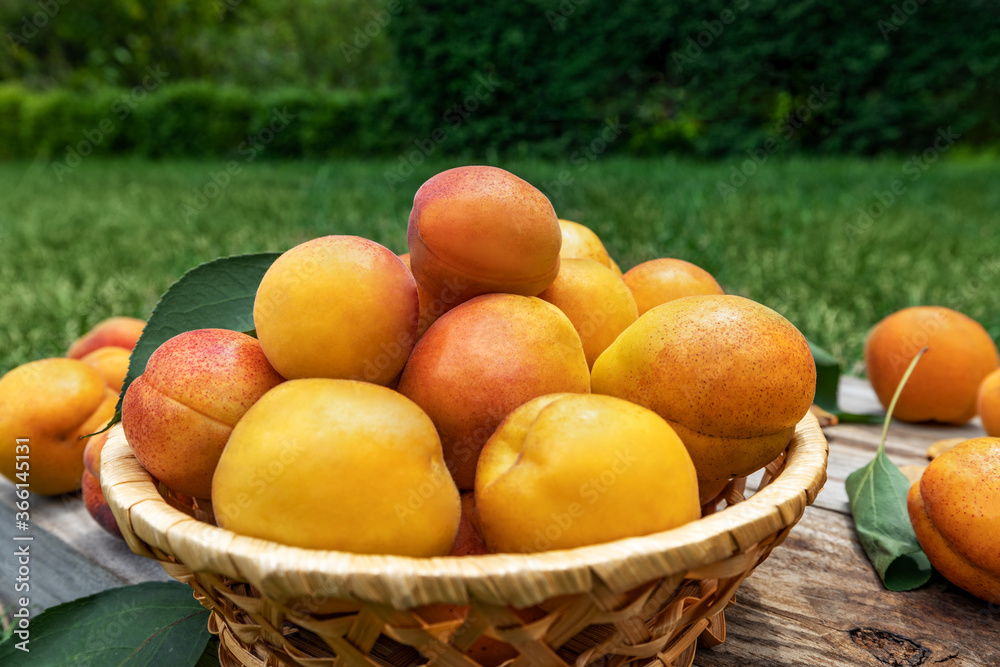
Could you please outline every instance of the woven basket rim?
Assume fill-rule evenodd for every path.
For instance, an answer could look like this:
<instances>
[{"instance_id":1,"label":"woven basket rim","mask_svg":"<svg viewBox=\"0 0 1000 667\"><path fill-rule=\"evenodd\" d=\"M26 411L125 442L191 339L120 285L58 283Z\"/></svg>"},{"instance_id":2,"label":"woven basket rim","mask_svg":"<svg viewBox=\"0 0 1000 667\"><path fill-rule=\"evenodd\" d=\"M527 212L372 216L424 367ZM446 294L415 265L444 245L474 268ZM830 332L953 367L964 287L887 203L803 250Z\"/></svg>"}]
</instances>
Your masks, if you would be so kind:
<instances>
[{"instance_id":1,"label":"woven basket rim","mask_svg":"<svg viewBox=\"0 0 1000 667\"><path fill-rule=\"evenodd\" d=\"M403 609L434 603L465 604L475 600L524 608L553 597L588 592L599 581L613 591L624 592L655 579L672 576L711 576L711 568L795 523L814 500L826 481L827 442L815 417L808 413L797 425L787 451L784 469L771 483L741 503L670 531L572 549L537 553L425 558L356 554L291 547L240 535L195 519L169 505L159 493L153 479L135 458L119 423L110 432L101 457L101 486L130 548L138 554L163 560L168 556L196 572L208 572L253 584L263 595L276 599L320 597L361 600Z\"/></svg>"}]
</instances>

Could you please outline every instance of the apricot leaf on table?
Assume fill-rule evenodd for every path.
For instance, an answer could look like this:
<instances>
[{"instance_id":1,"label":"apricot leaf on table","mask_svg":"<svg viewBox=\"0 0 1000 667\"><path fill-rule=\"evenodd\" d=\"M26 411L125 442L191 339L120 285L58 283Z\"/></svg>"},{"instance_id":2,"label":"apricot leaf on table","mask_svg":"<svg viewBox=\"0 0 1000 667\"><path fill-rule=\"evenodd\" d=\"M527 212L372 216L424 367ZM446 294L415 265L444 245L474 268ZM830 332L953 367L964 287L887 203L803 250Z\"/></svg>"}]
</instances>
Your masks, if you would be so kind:
<instances>
[{"instance_id":1,"label":"apricot leaf on table","mask_svg":"<svg viewBox=\"0 0 1000 667\"><path fill-rule=\"evenodd\" d=\"M17 646L22 640L16 632L0 645L0 664L11 667L23 667L61 665L110 665L142 667L194 667L202 657L210 637L207 625L209 611L195 600L190 587L176 582L149 582L107 590L52 607L31 619L27 653Z\"/></svg>"},{"instance_id":2,"label":"apricot leaf on table","mask_svg":"<svg viewBox=\"0 0 1000 667\"><path fill-rule=\"evenodd\" d=\"M883 419L878 415L858 414L844 411L839 407L837 394L841 370L840 362L831 354L810 341L809 346L816 364L817 378L816 392L814 402L821 408L835 415L840 422L865 423L878 423Z\"/></svg>"},{"instance_id":3,"label":"apricot leaf on table","mask_svg":"<svg viewBox=\"0 0 1000 667\"><path fill-rule=\"evenodd\" d=\"M894 591L910 590L925 585L932 574L929 560L921 548L911 524L907 507L907 498L910 482L895 464L886 456L885 445L889 423L898 398L909 377L926 348L914 358L897 388L884 421L881 441L875 457L869 464L853 472L847 477L845 484L858 537L865 551L886 587Z\"/></svg>"},{"instance_id":4,"label":"apricot leaf on table","mask_svg":"<svg viewBox=\"0 0 1000 667\"><path fill-rule=\"evenodd\" d=\"M202 264L190 270L168 288L155 307L130 357L128 372L122 387L114 418L109 426L120 421L122 400L128 387L144 370L150 356L160 345L177 334L201 328L218 328L244 332L254 329L253 306L257 288L270 265L278 258L279 253L256 253L219 258Z\"/></svg>"}]
</instances>

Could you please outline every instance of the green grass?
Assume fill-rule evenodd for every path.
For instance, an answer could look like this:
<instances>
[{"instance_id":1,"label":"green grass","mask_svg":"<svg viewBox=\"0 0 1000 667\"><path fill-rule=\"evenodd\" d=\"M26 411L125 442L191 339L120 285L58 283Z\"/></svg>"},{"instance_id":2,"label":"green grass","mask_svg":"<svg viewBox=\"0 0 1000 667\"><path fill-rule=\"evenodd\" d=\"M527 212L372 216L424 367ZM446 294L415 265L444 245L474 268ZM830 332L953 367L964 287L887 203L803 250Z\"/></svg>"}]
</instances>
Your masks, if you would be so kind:
<instances>
[{"instance_id":1,"label":"green grass","mask_svg":"<svg viewBox=\"0 0 1000 667\"><path fill-rule=\"evenodd\" d=\"M857 373L865 332L882 317L909 304L941 304L961 310L983 323L996 340L1000 332L1000 230L1000 162L938 162L913 182L900 160L813 159L769 160L727 201L717 191L718 180L728 180L734 162L707 163L603 157L589 163L517 161L500 164L549 192L559 216L585 223L597 231L623 269L656 256L682 257L713 272L728 292L750 297L782 312L812 340L826 347ZM0 342L0 372L32 359L62 354L71 341L101 319L113 315L147 316L160 293L189 267L222 255L287 248L321 234L359 234L403 253L408 212L415 190L426 178L457 163L425 164L393 191L386 184L384 173L397 164L391 161L249 163L200 214L185 220L181 208L225 163L110 161L91 158L59 182L47 164L0 163ZM857 238L849 232L858 222L858 206L870 206L898 178L907 190ZM572 183L554 192L561 171Z\"/></svg>"}]
</instances>

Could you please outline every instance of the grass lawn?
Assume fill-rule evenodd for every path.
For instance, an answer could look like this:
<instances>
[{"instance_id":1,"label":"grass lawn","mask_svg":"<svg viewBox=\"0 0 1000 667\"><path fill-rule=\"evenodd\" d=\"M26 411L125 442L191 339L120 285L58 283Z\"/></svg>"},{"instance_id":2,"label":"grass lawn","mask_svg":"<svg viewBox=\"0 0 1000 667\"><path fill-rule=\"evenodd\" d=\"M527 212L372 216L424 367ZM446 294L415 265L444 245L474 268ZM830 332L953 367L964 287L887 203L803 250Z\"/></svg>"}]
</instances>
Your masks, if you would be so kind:
<instances>
[{"instance_id":1,"label":"grass lawn","mask_svg":"<svg viewBox=\"0 0 1000 667\"><path fill-rule=\"evenodd\" d=\"M807 335L858 372L865 332L882 317L909 304L941 304L961 310L983 323L996 340L1000 334L1000 162L937 162L924 171L905 168L904 160L809 159L769 160L726 199L718 192L718 181L729 182L736 160L717 163L601 157L590 163L517 161L500 164L548 192L559 216L581 222L595 229L623 269L658 256L682 257L711 271L728 292L748 296L783 313ZM73 338L111 314L147 317L159 294L188 268L221 255L284 249L321 234L359 234L404 253L407 216L414 192L425 179L457 162L425 164L392 190L383 175L397 164L392 161L250 163L223 188L212 186L211 174L224 172L225 162L156 162L90 159L59 181L48 164L0 163L0 373L32 359L62 354ZM897 180L895 201L882 211L875 192L889 192ZM192 212L196 190L213 196L201 211ZM859 207L871 208L872 218L861 218Z\"/></svg>"}]
</instances>

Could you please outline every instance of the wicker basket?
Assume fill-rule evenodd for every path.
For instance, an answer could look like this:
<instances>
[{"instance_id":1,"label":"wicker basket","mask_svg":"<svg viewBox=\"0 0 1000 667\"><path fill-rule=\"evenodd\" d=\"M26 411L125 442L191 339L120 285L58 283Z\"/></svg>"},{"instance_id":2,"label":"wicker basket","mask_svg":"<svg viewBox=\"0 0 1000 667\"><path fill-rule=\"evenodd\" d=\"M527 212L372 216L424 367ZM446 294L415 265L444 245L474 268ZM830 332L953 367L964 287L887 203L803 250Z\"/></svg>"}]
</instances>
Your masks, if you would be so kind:
<instances>
[{"instance_id":1,"label":"wicker basket","mask_svg":"<svg viewBox=\"0 0 1000 667\"><path fill-rule=\"evenodd\" d=\"M102 454L102 487L132 551L159 560L169 575L192 586L199 602L212 611L208 627L220 637L220 659L225 666L288 665L354 667L437 665L449 667L480 667L482 647L502 648L514 657L504 663L517 666L620 665L688 666L692 663L699 638L704 647L724 641L724 611L742 580L781 543L826 482L827 443L814 417L807 415L798 425L788 449L767 467L759 491L743 501L743 479L724 490L726 509L671 531L589 547L535 554L418 559L392 556L365 556L288 547L239 535L195 519L166 501L151 478L134 457L119 425L111 432Z\"/></svg>"}]
</instances>

